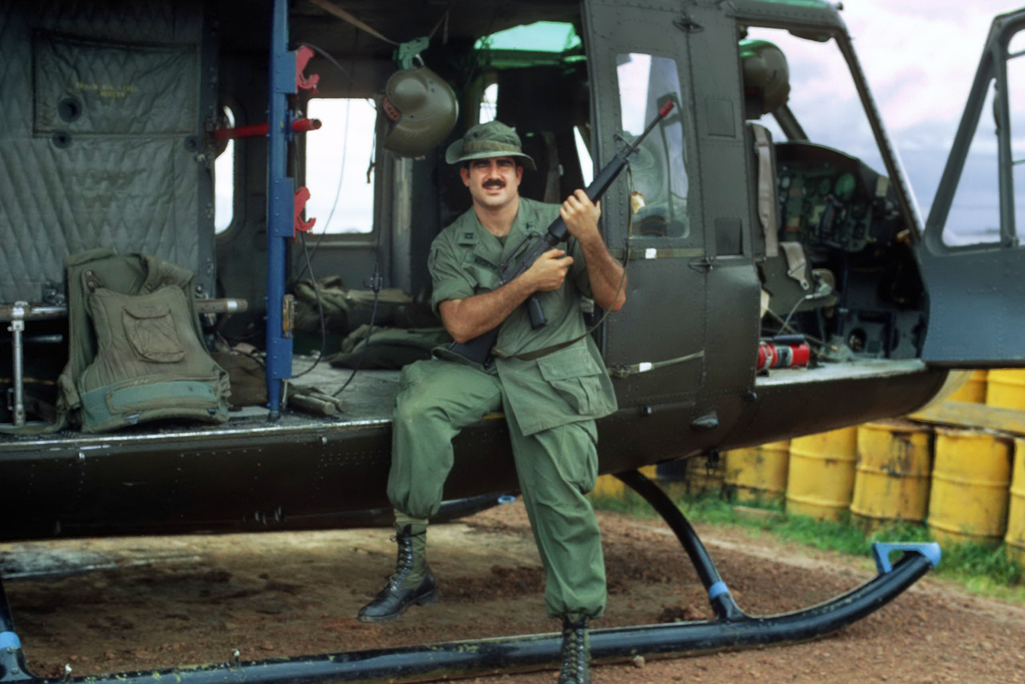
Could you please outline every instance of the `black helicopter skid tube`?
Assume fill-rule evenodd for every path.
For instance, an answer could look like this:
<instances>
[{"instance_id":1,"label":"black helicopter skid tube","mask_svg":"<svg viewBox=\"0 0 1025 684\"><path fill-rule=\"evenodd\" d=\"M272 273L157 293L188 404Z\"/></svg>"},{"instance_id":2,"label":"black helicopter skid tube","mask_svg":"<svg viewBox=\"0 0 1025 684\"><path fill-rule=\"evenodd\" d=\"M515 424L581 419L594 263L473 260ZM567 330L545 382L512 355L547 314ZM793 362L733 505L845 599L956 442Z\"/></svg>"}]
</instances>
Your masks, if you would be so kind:
<instances>
[{"instance_id":1,"label":"black helicopter skid tube","mask_svg":"<svg viewBox=\"0 0 1025 684\"><path fill-rule=\"evenodd\" d=\"M45 679L11 676L0 669L0 684L166 684L169 680L177 684L319 684L329 682L413 682L555 668L559 663L561 638L557 633L448 643L420 646L247 662L235 662L186 668L83 677ZM714 620L595 630L591 631L591 654L596 663L624 662L638 655L649 657L670 657L798 642L820 637L849 625L879 609L928 572L937 563L936 555L914 548L903 548L905 554L893 565L881 560L881 573L864 584L829 601L800 611L766 617L751 617L736 609L731 597L715 608L719 616ZM620 477L646 497L660 501L660 509L668 501L675 513L668 522L689 541L684 545L692 559L705 551L682 514L655 485L641 475L631 473ZM714 588L723 583L706 553L703 560L694 561L702 581Z\"/></svg>"}]
</instances>

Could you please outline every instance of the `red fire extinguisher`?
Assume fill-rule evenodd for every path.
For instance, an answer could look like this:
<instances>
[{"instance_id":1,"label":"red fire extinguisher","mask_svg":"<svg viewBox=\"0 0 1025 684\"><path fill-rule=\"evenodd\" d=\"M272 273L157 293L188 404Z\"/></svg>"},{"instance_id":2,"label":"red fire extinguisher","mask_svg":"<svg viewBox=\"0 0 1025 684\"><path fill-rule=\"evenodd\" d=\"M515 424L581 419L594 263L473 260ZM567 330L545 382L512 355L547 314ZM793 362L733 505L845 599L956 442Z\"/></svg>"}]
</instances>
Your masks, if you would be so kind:
<instances>
[{"instance_id":1,"label":"red fire extinguisher","mask_svg":"<svg viewBox=\"0 0 1025 684\"><path fill-rule=\"evenodd\" d=\"M757 367L758 371L775 368L787 368L804 367L808 365L810 354L810 347L802 338L800 340L782 341L777 338L761 341L759 346Z\"/></svg>"}]
</instances>

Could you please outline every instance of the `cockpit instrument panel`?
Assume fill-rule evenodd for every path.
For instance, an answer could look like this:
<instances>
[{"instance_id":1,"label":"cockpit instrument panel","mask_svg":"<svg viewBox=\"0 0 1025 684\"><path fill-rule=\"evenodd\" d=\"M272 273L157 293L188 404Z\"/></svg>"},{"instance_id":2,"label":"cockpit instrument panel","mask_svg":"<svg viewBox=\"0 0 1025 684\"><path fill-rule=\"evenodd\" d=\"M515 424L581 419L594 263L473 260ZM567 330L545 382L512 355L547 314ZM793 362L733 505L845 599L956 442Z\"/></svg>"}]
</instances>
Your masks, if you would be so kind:
<instances>
[{"instance_id":1,"label":"cockpit instrument panel","mask_svg":"<svg viewBox=\"0 0 1025 684\"><path fill-rule=\"evenodd\" d=\"M877 241L882 236L873 234L873 217L878 222L886 212L886 201L889 190L889 178L875 172L860 160L828 147L804 142L790 142L775 145L776 163L778 174L778 198L781 218L780 240L798 242L813 250L817 248L832 248L854 253L860 252L869 244Z\"/></svg>"}]
</instances>

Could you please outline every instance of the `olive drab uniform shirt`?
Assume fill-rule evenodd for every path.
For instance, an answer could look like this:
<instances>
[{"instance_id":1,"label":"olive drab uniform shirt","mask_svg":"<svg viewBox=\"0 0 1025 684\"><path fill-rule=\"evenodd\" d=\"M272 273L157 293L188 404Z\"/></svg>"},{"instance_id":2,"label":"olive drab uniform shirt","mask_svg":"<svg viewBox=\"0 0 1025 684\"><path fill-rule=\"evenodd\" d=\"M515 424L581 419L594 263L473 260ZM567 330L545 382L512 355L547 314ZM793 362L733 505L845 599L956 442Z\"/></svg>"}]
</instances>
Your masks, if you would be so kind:
<instances>
[{"instance_id":1,"label":"olive drab uniform shirt","mask_svg":"<svg viewBox=\"0 0 1025 684\"><path fill-rule=\"evenodd\" d=\"M594 420L614 412L617 406L612 384L593 338L588 335L574 344L536 359L496 358L487 372L498 374L524 436L567 424ZM524 238L541 239L548 227L559 215L560 205L542 203L521 197L517 216L504 243L482 226L472 208L439 234L432 243L428 264L433 281L432 305L436 309L441 301L465 298L497 289L500 285L499 264L525 249ZM538 294L549 324L533 331L526 306L518 306L501 325L497 344L509 358L581 337L587 331L582 312L582 297L591 297L591 288L582 249L575 238L570 237L564 249L574 260L561 289ZM466 363L471 363L441 347L434 351L438 357Z\"/></svg>"}]
</instances>

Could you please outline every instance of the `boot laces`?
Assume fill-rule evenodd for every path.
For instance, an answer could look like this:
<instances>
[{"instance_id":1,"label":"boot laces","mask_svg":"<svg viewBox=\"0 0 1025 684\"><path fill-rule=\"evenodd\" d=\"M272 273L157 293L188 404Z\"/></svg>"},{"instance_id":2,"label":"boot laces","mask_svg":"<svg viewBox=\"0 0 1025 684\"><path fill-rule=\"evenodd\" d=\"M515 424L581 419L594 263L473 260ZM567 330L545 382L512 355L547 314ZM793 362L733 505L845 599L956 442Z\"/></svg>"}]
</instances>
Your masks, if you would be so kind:
<instances>
[{"instance_id":1,"label":"boot laces","mask_svg":"<svg viewBox=\"0 0 1025 684\"><path fill-rule=\"evenodd\" d=\"M588 673L590 660L588 642L587 622L586 618L576 623L565 622L563 631L562 654L562 667L557 684L582 684L589 683Z\"/></svg>"},{"instance_id":2,"label":"boot laces","mask_svg":"<svg viewBox=\"0 0 1025 684\"><path fill-rule=\"evenodd\" d=\"M413 571L415 564L415 557L412 538L413 535L400 533L391 539L397 542L398 549L396 566L395 570L388 579L388 586L393 591L398 589L405 581Z\"/></svg>"}]
</instances>

